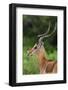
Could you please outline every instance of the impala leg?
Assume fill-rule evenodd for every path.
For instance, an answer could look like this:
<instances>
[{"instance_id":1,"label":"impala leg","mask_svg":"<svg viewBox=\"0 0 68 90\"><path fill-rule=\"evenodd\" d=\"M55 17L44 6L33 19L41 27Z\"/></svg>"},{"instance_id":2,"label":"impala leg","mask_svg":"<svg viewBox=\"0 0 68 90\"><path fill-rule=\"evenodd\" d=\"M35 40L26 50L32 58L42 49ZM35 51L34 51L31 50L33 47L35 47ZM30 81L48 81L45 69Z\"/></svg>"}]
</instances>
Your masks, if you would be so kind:
<instances>
[{"instance_id":1,"label":"impala leg","mask_svg":"<svg viewBox=\"0 0 68 90\"><path fill-rule=\"evenodd\" d=\"M57 65L56 63L53 69L53 73L57 73Z\"/></svg>"}]
</instances>

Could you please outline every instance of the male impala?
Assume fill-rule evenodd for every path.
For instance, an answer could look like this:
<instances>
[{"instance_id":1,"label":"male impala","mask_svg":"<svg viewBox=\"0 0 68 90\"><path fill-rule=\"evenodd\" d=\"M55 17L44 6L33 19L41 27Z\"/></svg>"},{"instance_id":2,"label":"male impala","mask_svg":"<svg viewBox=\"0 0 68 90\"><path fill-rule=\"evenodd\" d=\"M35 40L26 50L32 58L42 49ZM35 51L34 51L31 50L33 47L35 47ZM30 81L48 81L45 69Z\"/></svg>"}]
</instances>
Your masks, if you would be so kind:
<instances>
[{"instance_id":1,"label":"male impala","mask_svg":"<svg viewBox=\"0 0 68 90\"><path fill-rule=\"evenodd\" d=\"M28 50L28 54L31 55L35 54L37 56L38 59L38 63L39 63L39 70L40 70L40 74L44 74L44 73L57 73L57 61L56 60L48 60L47 56L46 56L46 50L45 50L43 41L42 41L45 38L50 36L53 35L56 30L56 23L53 32L51 34L48 34L50 29L50 23L49 23L49 27L46 33L37 36L39 37L38 43L37 43L33 46L33 48L30 49L30 50ZM48 34L48 35L47 35Z\"/></svg>"}]
</instances>

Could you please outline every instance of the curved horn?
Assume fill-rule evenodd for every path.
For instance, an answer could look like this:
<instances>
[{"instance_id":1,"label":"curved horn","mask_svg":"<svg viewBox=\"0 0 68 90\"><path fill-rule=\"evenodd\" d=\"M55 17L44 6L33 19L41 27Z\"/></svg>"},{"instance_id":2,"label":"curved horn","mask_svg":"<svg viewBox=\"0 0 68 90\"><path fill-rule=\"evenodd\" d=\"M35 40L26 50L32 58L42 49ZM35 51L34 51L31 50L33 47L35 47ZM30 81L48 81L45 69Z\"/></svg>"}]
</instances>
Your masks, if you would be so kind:
<instances>
[{"instance_id":1,"label":"curved horn","mask_svg":"<svg viewBox=\"0 0 68 90\"><path fill-rule=\"evenodd\" d=\"M53 32L47 35L42 36L39 38L39 42L41 42L44 38L49 37L54 34L54 33L56 30L56 26L57 26L55 22L55 26Z\"/></svg>"}]
</instances>

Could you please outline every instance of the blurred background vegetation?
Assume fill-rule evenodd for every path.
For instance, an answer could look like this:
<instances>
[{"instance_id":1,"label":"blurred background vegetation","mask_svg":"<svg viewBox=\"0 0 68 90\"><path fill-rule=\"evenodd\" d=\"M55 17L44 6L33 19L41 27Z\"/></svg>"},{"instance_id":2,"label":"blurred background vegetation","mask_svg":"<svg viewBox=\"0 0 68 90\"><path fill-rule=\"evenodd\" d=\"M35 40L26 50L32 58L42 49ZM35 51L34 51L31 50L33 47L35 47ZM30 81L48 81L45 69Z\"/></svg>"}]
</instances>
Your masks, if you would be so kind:
<instances>
[{"instance_id":1,"label":"blurred background vegetation","mask_svg":"<svg viewBox=\"0 0 68 90\"><path fill-rule=\"evenodd\" d=\"M27 56L27 50L33 47L34 45L38 40L38 39L37 35L45 33L47 31L49 24L49 22L51 22L51 26L49 34L50 33L53 31L55 24L56 22L57 24L57 17L55 16L39 16L27 15L23 15L22 18L23 20L23 24L22 22L23 26L23 62L22 60L23 66L22 64L23 68L22 66L23 70L22 68L23 72L21 73L26 74L39 74L38 61L36 57L34 56ZM43 42L44 40L44 46L47 52L48 59L57 60L57 28L56 31L53 35L49 37L44 39Z\"/></svg>"}]
</instances>

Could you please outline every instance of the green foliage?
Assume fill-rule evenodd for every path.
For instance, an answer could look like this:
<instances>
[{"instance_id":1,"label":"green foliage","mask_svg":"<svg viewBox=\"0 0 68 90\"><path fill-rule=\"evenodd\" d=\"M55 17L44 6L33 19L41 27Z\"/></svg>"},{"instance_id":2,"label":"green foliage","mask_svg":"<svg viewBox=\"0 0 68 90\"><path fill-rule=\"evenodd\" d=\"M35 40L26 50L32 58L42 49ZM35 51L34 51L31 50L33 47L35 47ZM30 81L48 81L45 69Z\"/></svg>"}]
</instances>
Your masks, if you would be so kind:
<instances>
[{"instance_id":1,"label":"green foliage","mask_svg":"<svg viewBox=\"0 0 68 90\"><path fill-rule=\"evenodd\" d=\"M55 16L35 16L27 15L23 15L23 36L24 34L23 39L23 58L22 65L23 63L22 67L23 66L22 68L23 72L21 73L26 74L39 74L38 61L36 57L37 56L29 56L28 58L27 53L27 51L28 49L33 47L34 45L38 40L37 35L45 33L47 31L49 22L51 22L51 26L49 34L50 33L53 31L54 26L57 21L57 17ZM50 38L46 38L42 41L44 41L44 46L47 53L47 55L48 59L53 60L57 60L57 29L53 36L49 37Z\"/></svg>"},{"instance_id":2,"label":"green foliage","mask_svg":"<svg viewBox=\"0 0 68 90\"><path fill-rule=\"evenodd\" d=\"M23 71L24 69L23 74L39 74L39 71L38 64L37 60L35 56L30 56L32 57L27 56L25 52L24 56L24 60L23 64L24 62L23 67Z\"/></svg>"}]
</instances>

